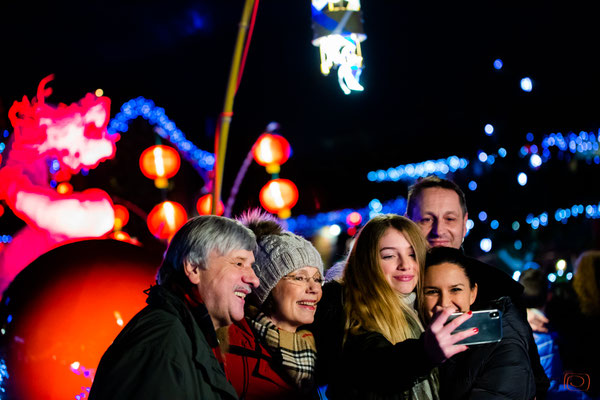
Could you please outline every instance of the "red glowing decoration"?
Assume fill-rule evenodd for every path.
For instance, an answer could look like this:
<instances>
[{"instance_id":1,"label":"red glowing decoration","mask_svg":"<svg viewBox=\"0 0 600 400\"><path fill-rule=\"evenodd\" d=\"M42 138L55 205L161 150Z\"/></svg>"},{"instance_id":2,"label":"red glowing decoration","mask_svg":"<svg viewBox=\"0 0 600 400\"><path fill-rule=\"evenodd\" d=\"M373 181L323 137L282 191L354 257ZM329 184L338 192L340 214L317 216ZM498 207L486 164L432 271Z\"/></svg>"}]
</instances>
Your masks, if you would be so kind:
<instances>
[{"instance_id":1,"label":"red glowing decoration","mask_svg":"<svg viewBox=\"0 0 600 400\"><path fill-rule=\"evenodd\" d=\"M67 168L62 168L56 172L52 174L53 180L57 181L58 182L63 182L67 181L71 179L72 175L68 170Z\"/></svg>"},{"instance_id":2,"label":"red glowing decoration","mask_svg":"<svg viewBox=\"0 0 600 400\"><path fill-rule=\"evenodd\" d=\"M355 226L359 225L362 221L362 217L361 214L355 211L356 212L352 212L349 214L348 215L346 219L347 224L351 226Z\"/></svg>"},{"instance_id":3,"label":"red glowing decoration","mask_svg":"<svg viewBox=\"0 0 600 400\"><path fill-rule=\"evenodd\" d=\"M125 206L121 205L116 205L114 206L114 210L115 220L114 229L118 231L122 229L128 222L129 218L129 212L127 208Z\"/></svg>"},{"instance_id":4,"label":"red glowing decoration","mask_svg":"<svg viewBox=\"0 0 600 400\"><path fill-rule=\"evenodd\" d=\"M178 203L169 201L165 201L155 206L148 215L147 220L147 224L150 231L156 238L169 240L187 220L187 214L183 206Z\"/></svg>"},{"instance_id":5,"label":"red glowing decoration","mask_svg":"<svg viewBox=\"0 0 600 400\"><path fill-rule=\"evenodd\" d=\"M95 168L99 163L114 156L119 135L108 133L107 127L110 117L110 100L106 97L98 97L89 93L77 103L52 105L46 103L46 99L53 91L45 86L54 78L49 75L40 82L36 96L30 102L26 97L14 103L7 114L14 128L12 144L0 169L0 199L4 200L13 213L27 224L13 236L13 241L0 252L0 292L4 289L23 268L41 254L60 244L76 239L103 236L111 230L114 224L114 217L111 200L107 193L98 189L60 194L48 184L50 180L48 162L54 159L59 165L59 169L52 178L59 182L68 180L71 174L78 173L82 168L89 169Z\"/></svg>"},{"instance_id":6,"label":"red glowing decoration","mask_svg":"<svg viewBox=\"0 0 600 400\"><path fill-rule=\"evenodd\" d=\"M129 243L137 246L141 246L141 244L137 239L133 238L127 233L119 230L120 231L115 231L109 234L108 237L110 239L114 239L120 241Z\"/></svg>"},{"instance_id":7,"label":"red glowing decoration","mask_svg":"<svg viewBox=\"0 0 600 400\"><path fill-rule=\"evenodd\" d=\"M59 194L65 194L63 195L70 194L73 192L73 187L70 183L66 182L62 182L58 184L56 190Z\"/></svg>"},{"instance_id":8,"label":"red glowing decoration","mask_svg":"<svg viewBox=\"0 0 600 400\"><path fill-rule=\"evenodd\" d=\"M297 203L298 197L298 190L295 184L289 180L285 179L273 179L266 184L261 190L259 195L260 203L268 212L276 214L283 219L288 218L291 214L291 208Z\"/></svg>"},{"instance_id":9,"label":"red glowing decoration","mask_svg":"<svg viewBox=\"0 0 600 400\"><path fill-rule=\"evenodd\" d=\"M206 194L200 198L197 202L196 207L197 210L200 215L210 215L212 206L212 194ZM224 211L224 205L222 201L219 201L216 208L216 215L223 215Z\"/></svg>"},{"instance_id":10,"label":"red glowing decoration","mask_svg":"<svg viewBox=\"0 0 600 400\"><path fill-rule=\"evenodd\" d=\"M55 156L62 166L73 173L79 172L81 168L93 169L101 162L114 156L116 151L115 142L119 139L119 135L112 135L107 132L107 127L110 115L110 99L106 97L98 97L90 93L78 102L68 106L61 103L57 107L46 104L45 100L53 91L44 86L53 79L53 74L41 80L36 96L31 102L25 97L22 102L15 102L9 111L9 118L14 128L14 140L11 151L17 154L20 162L26 159L31 163L42 157ZM14 154L9 154L9 158L18 161L13 158Z\"/></svg>"},{"instance_id":11,"label":"red glowing decoration","mask_svg":"<svg viewBox=\"0 0 600 400\"><path fill-rule=\"evenodd\" d=\"M279 167L289 159L291 152L291 148L288 141L283 137L279 135L267 133L263 133L256 142L252 150L255 161L259 164L266 167L268 173L274 174L279 172L280 168Z\"/></svg>"},{"instance_id":12,"label":"red glowing decoration","mask_svg":"<svg viewBox=\"0 0 600 400\"><path fill-rule=\"evenodd\" d=\"M142 292L155 282L155 274L161 259L160 253L162 249L144 248L113 240L86 240L62 246L43 255L22 271L13 281L4 294L4 298L0 305L0 319L12 321L4 326L4 335L0 336L3 348L7 350L6 365L11 377L1 383L17 399L86 399L101 356L121 330L137 312L145 306L146 295Z\"/></svg>"},{"instance_id":13,"label":"red glowing decoration","mask_svg":"<svg viewBox=\"0 0 600 400\"><path fill-rule=\"evenodd\" d=\"M181 162L179 154L174 148L163 145L157 145L147 148L141 155L139 163L142 173L148 178L154 180L157 188L166 188L168 184L167 180L175 175L179 170Z\"/></svg>"}]
</instances>

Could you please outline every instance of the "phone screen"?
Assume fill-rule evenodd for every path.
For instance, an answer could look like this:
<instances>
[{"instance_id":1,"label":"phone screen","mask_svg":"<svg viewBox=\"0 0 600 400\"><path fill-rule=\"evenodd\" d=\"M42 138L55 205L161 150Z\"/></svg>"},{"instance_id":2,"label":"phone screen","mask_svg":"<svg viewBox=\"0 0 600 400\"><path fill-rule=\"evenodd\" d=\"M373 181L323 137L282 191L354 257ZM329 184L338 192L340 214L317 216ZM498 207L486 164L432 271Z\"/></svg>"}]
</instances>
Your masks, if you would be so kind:
<instances>
[{"instance_id":1,"label":"phone screen","mask_svg":"<svg viewBox=\"0 0 600 400\"><path fill-rule=\"evenodd\" d=\"M477 327L480 331L475 335L458 342L455 344L460 344L471 345L498 342L502 339L502 312L496 309L473 311L472 317L464 322L451 333L453 334ZM459 316L463 313L456 313L449 316L447 323Z\"/></svg>"}]
</instances>

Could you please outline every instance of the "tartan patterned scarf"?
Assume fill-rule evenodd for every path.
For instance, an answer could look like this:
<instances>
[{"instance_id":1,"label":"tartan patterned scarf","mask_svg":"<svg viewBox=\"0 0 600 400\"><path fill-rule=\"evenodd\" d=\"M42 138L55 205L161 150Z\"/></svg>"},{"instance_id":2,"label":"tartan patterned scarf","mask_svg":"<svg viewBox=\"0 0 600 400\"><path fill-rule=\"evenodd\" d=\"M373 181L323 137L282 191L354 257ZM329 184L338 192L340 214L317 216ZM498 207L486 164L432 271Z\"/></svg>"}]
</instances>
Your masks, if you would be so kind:
<instances>
[{"instance_id":1,"label":"tartan patterned scarf","mask_svg":"<svg viewBox=\"0 0 600 400\"><path fill-rule=\"evenodd\" d=\"M294 333L278 329L266 315L253 307L248 307L246 320L266 347L272 353L273 357L281 362L283 369L299 389L303 391L309 391L315 388L314 376L316 360L316 347L314 338L311 332L305 330L301 330Z\"/></svg>"}]
</instances>

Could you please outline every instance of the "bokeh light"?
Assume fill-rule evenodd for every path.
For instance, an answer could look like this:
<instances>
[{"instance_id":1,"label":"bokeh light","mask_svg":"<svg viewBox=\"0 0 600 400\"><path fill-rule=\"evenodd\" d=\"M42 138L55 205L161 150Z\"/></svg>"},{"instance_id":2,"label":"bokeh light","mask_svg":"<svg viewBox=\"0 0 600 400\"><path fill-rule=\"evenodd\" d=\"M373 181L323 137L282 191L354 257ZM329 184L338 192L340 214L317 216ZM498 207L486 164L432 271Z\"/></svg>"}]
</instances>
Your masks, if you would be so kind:
<instances>
[{"instance_id":1,"label":"bokeh light","mask_svg":"<svg viewBox=\"0 0 600 400\"><path fill-rule=\"evenodd\" d=\"M521 89L526 92L531 92L533 88L533 84L532 80L528 77L526 77L521 79L520 84Z\"/></svg>"}]
</instances>

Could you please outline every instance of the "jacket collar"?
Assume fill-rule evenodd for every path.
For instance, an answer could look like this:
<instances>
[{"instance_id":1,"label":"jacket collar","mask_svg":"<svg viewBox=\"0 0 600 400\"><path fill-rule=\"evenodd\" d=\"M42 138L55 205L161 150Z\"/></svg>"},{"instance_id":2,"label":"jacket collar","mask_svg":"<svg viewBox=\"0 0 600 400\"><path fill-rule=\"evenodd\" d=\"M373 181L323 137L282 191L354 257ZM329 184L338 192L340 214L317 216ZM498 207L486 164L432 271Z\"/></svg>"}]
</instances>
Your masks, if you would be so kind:
<instances>
[{"instance_id":1,"label":"jacket collar","mask_svg":"<svg viewBox=\"0 0 600 400\"><path fill-rule=\"evenodd\" d=\"M194 360L198 369L206 370L205 378L212 386L228 393L233 397L238 398L235 390L227 380L223 369L210 349L214 348L218 346L217 336L212 321L204 304L199 304L195 307L191 308L186 305L185 301L170 290L160 285L155 285L144 292L149 295L146 301L149 306L160 308L176 316L182 323L189 337L193 347L192 351Z\"/></svg>"}]
</instances>

